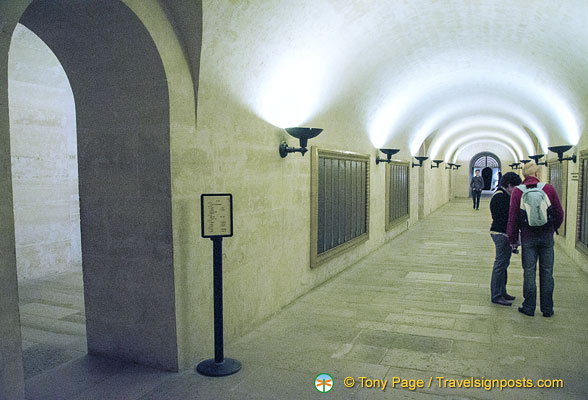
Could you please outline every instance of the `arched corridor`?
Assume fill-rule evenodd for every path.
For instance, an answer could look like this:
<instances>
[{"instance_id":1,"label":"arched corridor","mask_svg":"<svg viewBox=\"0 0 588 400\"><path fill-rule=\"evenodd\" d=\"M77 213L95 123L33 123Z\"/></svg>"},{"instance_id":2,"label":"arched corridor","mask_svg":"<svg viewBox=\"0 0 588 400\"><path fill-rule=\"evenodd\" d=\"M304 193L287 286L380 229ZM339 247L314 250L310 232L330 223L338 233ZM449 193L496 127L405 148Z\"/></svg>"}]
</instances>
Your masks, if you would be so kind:
<instances>
[{"instance_id":1,"label":"arched corridor","mask_svg":"<svg viewBox=\"0 0 588 400\"><path fill-rule=\"evenodd\" d=\"M509 292L518 297L511 308L490 304L489 282L494 249L488 231L490 220L487 200L482 201L480 213L472 213L466 200L451 202L335 277L297 300L254 330L227 346L225 354L243 361L243 371L230 377L212 379L201 376L192 369L176 374L165 374L146 369L115 364L99 367L85 360L68 364L32 379L28 399L48 399L47 387L58 390L68 399L88 399L114 392L126 399L232 399L319 398L312 381L320 373L328 373L334 378L334 389L327 398L349 399L382 398L432 399L442 397L484 399L488 398L523 399L556 398L583 399L588 391L588 374L584 368L588 353L588 310L580 305L588 303L588 278L560 249L556 248L554 318L526 317L515 310L521 301L522 273L519 255L514 257L509 270ZM563 379L565 388L537 389L524 388L499 390L439 388L437 377L452 379L480 378L503 379ZM389 380L386 390L344 387L343 380L347 376ZM393 377L428 381L433 376L432 389L391 388ZM88 366L74 373L80 364Z\"/></svg>"},{"instance_id":2,"label":"arched corridor","mask_svg":"<svg viewBox=\"0 0 588 400\"><path fill-rule=\"evenodd\" d=\"M445 0L301 0L293 1L177 0L0 0L0 399L101 397L144 398L187 397L305 397L307 375L330 372L338 383L343 375L385 377L401 371L427 376L433 373L499 376L546 373L567 380L563 391L527 390L515 394L531 398L588 396L580 367L587 352L586 332L588 240L588 9L584 0ZM489 283L494 247L489 234L488 202L501 174L524 175L522 166L536 167L555 205L561 198L564 220L556 240L555 313L552 319L518 314L522 294L519 256L513 258L509 290L518 298L509 308L490 303ZM223 329L226 354L244 362L242 371L218 380L197 375L193 369L214 352L218 287L214 290L213 254L222 261ZM220 252L203 231L219 221L226 235ZM509 397L501 391L455 392L466 398ZM203 207L205 193L232 199L218 207ZM453 391L402 392L406 397L453 396ZM272 369L282 374L283 393L272 393ZM473 164L483 154L493 155L482 160L480 179L472 180ZM356 398L383 396L356 388L344 394ZM72 96L59 99L53 79L58 71L62 88ZM72 136L60 144L55 126L67 127ZM52 275L69 271L68 258L83 271L77 275ZM478 212L465 200L483 198ZM41 174L52 177L48 184L35 180ZM22 189L24 180L34 181L34 189ZM536 342L551 344L534 353Z\"/></svg>"}]
</instances>

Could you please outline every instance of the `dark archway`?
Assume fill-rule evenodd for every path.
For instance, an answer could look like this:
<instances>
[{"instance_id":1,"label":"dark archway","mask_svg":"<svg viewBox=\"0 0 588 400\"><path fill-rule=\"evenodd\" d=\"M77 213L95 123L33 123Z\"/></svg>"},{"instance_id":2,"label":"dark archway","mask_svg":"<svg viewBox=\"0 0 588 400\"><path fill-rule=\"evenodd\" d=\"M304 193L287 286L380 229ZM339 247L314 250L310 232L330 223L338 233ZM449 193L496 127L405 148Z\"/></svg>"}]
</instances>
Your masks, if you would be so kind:
<instances>
[{"instance_id":1,"label":"dark archway","mask_svg":"<svg viewBox=\"0 0 588 400\"><path fill-rule=\"evenodd\" d=\"M175 308L172 229L169 119L169 105L167 81L161 58L149 33L133 12L120 1L74 2L63 0L34 0L22 16L20 22L40 37L57 56L68 76L75 98L78 144L80 210L87 340L89 353L127 360L170 370L178 369Z\"/></svg>"},{"instance_id":2,"label":"dark archway","mask_svg":"<svg viewBox=\"0 0 588 400\"><path fill-rule=\"evenodd\" d=\"M492 168L488 167L486 167L482 169L481 175L484 181L484 185L483 190L490 190L492 185Z\"/></svg>"}]
</instances>

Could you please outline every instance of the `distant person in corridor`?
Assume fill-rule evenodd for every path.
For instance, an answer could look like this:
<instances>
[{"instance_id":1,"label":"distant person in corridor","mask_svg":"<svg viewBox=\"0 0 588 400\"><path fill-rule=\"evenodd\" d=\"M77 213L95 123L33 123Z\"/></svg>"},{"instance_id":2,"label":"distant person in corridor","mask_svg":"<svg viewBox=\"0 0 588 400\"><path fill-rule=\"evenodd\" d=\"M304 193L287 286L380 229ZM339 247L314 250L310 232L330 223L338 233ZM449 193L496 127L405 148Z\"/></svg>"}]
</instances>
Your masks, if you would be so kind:
<instances>
[{"instance_id":1,"label":"distant person in corridor","mask_svg":"<svg viewBox=\"0 0 588 400\"><path fill-rule=\"evenodd\" d=\"M493 220L490 230L491 236L495 246L495 258L491 278L491 302L505 306L510 306L515 297L508 294L506 290L507 278L507 269L510 263L512 248L510 244L506 233L509 214L510 198L512 190L522 182L518 174L511 172L507 172L499 181L497 189L490 202L490 208Z\"/></svg>"},{"instance_id":2,"label":"distant person in corridor","mask_svg":"<svg viewBox=\"0 0 588 400\"><path fill-rule=\"evenodd\" d=\"M553 276L554 254L554 232L562 225L564 214L558 196L553 186L540 182L540 167L533 162L529 162L523 166L524 183L516 188L511 193L510 206L507 233L511 246L516 247L520 229L521 235L522 257L522 265L524 272L523 293L524 301L518 311L528 316L534 316L537 292L536 283L536 264L539 259L540 303L540 308L544 317L551 317L553 313L553 297L554 283ZM521 210L521 202L527 211ZM544 208L548 212L538 212ZM538 225L537 221L546 223Z\"/></svg>"},{"instance_id":3,"label":"distant person in corridor","mask_svg":"<svg viewBox=\"0 0 588 400\"><path fill-rule=\"evenodd\" d=\"M472 179L470 186L472 192L473 206L474 210L479 210L479 206L481 194L482 190L484 186L484 181L480 174L480 169L475 169L475 175Z\"/></svg>"}]
</instances>

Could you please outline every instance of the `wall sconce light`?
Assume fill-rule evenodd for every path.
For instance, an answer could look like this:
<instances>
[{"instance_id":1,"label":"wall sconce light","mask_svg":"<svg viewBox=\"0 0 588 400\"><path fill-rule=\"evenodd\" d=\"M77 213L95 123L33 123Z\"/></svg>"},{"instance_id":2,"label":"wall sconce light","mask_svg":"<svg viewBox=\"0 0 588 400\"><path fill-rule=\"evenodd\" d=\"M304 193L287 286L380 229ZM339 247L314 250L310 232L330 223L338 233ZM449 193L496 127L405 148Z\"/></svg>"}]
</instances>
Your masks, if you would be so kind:
<instances>
[{"instance_id":1,"label":"wall sconce light","mask_svg":"<svg viewBox=\"0 0 588 400\"><path fill-rule=\"evenodd\" d=\"M447 163L446 167L444 168L447 169L453 169L453 166L456 164L452 163Z\"/></svg>"},{"instance_id":2,"label":"wall sconce light","mask_svg":"<svg viewBox=\"0 0 588 400\"><path fill-rule=\"evenodd\" d=\"M532 161L528 159L523 159L519 161L523 164L523 165L528 163ZM517 164L519 164L518 162Z\"/></svg>"},{"instance_id":3,"label":"wall sconce light","mask_svg":"<svg viewBox=\"0 0 588 400\"><path fill-rule=\"evenodd\" d=\"M457 170L462 166L459 164L454 164L453 166L455 170Z\"/></svg>"},{"instance_id":4,"label":"wall sconce light","mask_svg":"<svg viewBox=\"0 0 588 400\"><path fill-rule=\"evenodd\" d=\"M376 165L377 165L381 162L390 163L391 161L391 156L399 152L401 150L399 149L393 149L384 148L380 149L381 152L387 155L387 159L380 159L378 155L376 158Z\"/></svg>"},{"instance_id":5,"label":"wall sconce light","mask_svg":"<svg viewBox=\"0 0 588 400\"><path fill-rule=\"evenodd\" d=\"M558 159L561 164L563 161L572 160L575 164L577 161L576 154L574 154L570 157L563 157L563 153L564 153L572 148L574 146L568 145L564 145L560 146L554 146L548 147L549 150L558 154Z\"/></svg>"},{"instance_id":6,"label":"wall sconce light","mask_svg":"<svg viewBox=\"0 0 588 400\"><path fill-rule=\"evenodd\" d=\"M510 166L512 170L516 170L520 169L520 163L516 162L518 163L513 163L508 165ZM529 162L530 162L530 160L526 160ZM521 161L523 161L522 159Z\"/></svg>"},{"instance_id":7,"label":"wall sconce light","mask_svg":"<svg viewBox=\"0 0 588 400\"><path fill-rule=\"evenodd\" d=\"M547 166L547 162L546 161L542 163L538 161L545 155L541 154L536 154L538 155L530 156L528 157L532 159L535 161L536 165L543 165Z\"/></svg>"},{"instance_id":8,"label":"wall sconce light","mask_svg":"<svg viewBox=\"0 0 588 400\"><path fill-rule=\"evenodd\" d=\"M285 158L289 153L300 152L303 156L307 151L307 143L308 139L315 137L321 133L324 130L320 128L296 127L286 128L285 129L288 133L295 138L299 139L300 144L300 148L289 147L286 141L281 142L279 149L280 157Z\"/></svg>"},{"instance_id":9,"label":"wall sconce light","mask_svg":"<svg viewBox=\"0 0 588 400\"><path fill-rule=\"evenodd\" d=\"M423 165L423 161L427 160L428 158L429 157L421 156L415 156L414 158L418 160L419 162L418 164L412 163L412 168L416 167L414 166L422 167Z\"/></svg>"},{"instance_id":10,"label":"wall sconce light","mask_svg":"<svg viewBox=\"0 0 588 400\"><path fill-rule=\"evenodd\" d=\"M444 162L442 161L444 160L432 160L432 163L435 163L436 165L431 164L431 169L434 168L439 168L440 163Z\"/></svg>"}]
</instances>

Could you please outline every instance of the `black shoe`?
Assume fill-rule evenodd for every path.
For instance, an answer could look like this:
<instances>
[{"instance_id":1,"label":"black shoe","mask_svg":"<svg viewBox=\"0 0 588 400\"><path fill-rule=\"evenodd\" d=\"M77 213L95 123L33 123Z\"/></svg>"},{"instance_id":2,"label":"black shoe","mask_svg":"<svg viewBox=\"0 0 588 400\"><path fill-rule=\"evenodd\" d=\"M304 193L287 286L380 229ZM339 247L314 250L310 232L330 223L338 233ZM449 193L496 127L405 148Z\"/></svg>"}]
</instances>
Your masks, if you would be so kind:
<instances>
[{"instance_id":1,"label":"black shoe","mask_svg":"<svg viewBox=\"0 0 588 400\"><path fill-rule=\"evenodd\" d=\"M512 296L508 294L505 294L503 295L504 299L511 301L515 300L517 298L514 296Z\"/></svg>"},{"instance_id":2,"label":"black shoe","mask_svg":"<svg viewBox=\"0 0 588 400\"><path fill-rule=\"evenodd\" d=\"M543 317L547 317L548 318L553 316L554 314L554 312L552 311L550 312L545 312L543 313Z\"/></svg>"},{"instance_id":3,"label":"black shoe","mask_svg":"<svg viewBox=\"0 0 588 400\"><path fill-rule=\"evenodd\" d=\"M521 313L525 314L525 315L533 317L534 316L534 312L525 310L523 307L519 307L518 310Z\"/></svg>"},{"instance_id":4,"label":"black shoe","mask_svg":"<svg viewBox=\"0 0 588 400\"><path fill-rule=\"evenodd\" d=\"M506 306L510 306L513 304L509 301L507 301L504 297L500 297L495 300L492 300L492 303L501 305Z\"/></svg>"}]
</instances>

